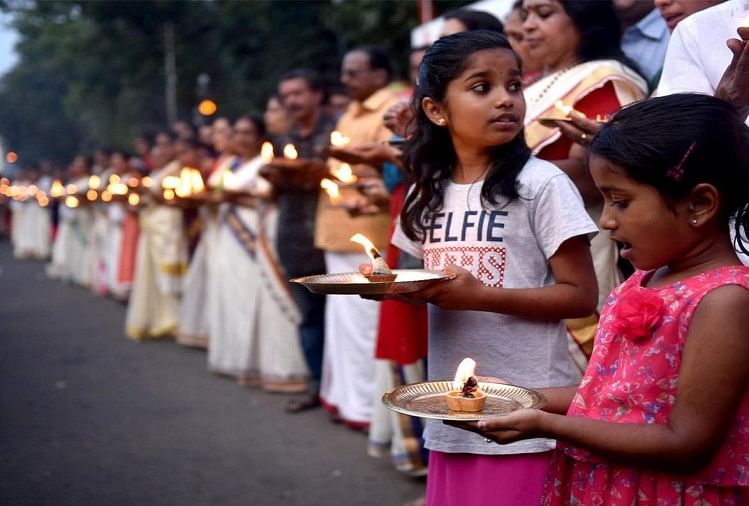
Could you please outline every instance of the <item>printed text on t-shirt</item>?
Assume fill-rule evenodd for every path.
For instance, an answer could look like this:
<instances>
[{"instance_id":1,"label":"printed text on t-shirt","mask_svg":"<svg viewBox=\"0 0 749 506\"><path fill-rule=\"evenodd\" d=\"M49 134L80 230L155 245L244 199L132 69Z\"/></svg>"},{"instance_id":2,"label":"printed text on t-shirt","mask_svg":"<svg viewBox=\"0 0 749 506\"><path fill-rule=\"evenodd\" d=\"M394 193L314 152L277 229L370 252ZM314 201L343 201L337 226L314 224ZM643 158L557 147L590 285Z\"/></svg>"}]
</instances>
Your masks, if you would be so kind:
<instances>
[{"instance_id":1,"label":"printed text on t-shirt","mask_svg":"<svg viewBox=\"0 0 749 506\"><path fill-rule=\"evenodd\" d=\"M503 243L504 218L508 216L508 212L499 210L485 211L467 211L461 212L444 212L432 213L427 223L427 232L424 251L424 261L426 269L439 270L452 264L469 270L474 276L486 286L503 287L507 251L505 246L496 243ZM469 245L465 242L481 242L483 245Z\"/></svg>"},{"instance_id":2,"label":"printed text on t-shirt","mask_svg":"<svg viewBox=\"0 0 749 506\"><path fill-rule=\"evenodd\" d=\"M470 240L493 242L503 242L502 230L505 222L500 219L509 215L507 211L493 210L488 212L484 210L480 211L473 211L469 210L462 213L462 224L460 213L451 212L439 212L430 214L426 228L428 232L428 242L432 244L442 242L454 242Z\"/></svg>"}]
</instances>

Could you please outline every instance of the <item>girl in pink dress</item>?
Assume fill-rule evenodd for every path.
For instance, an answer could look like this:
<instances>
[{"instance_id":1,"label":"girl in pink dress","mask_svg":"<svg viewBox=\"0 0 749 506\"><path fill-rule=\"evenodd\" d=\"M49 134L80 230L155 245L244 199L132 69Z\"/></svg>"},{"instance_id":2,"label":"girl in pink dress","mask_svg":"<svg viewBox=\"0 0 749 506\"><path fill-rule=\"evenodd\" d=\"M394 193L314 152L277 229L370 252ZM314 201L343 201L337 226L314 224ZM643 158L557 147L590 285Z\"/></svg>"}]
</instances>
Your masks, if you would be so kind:
<instances>
[{"instance_id":1,"label":"girl in pink dress","mask_svg":"<svg viewBox=\"0 0 749 506\"><path fill-rule=\"evenodd\" d=\"M577 391L568 388L544 389L549 402L543 410L520 410L506 416L461 426L502 444L532 437L550 437L559 440L546 481L543 505L749 505L749 266L741 266L734 248L749 251L749 132L732 106L713 97L683 94L653 99L623 109L600 132L591 145L590 172L606 203L599 225L623 246L622 252L639 270L609 296L602 314L591 362ZM730 219L740 238L732 245L727 224Z\"/></svg>"}]
</instances>

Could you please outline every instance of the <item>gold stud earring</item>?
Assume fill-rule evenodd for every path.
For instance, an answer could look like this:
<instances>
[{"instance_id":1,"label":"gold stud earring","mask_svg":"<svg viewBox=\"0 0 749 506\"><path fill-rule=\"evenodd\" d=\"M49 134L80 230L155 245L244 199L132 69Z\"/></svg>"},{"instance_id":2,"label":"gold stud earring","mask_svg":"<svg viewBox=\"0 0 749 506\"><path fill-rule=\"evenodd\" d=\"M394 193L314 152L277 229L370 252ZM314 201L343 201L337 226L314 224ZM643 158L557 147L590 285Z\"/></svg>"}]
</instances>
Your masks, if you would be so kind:
<instances>
[{"instance_id":1,"label":"gold stud earring","mask_svg":"<svg viewBox=\"0 0 749 506\"><path fill-rule=\"evenodd\" d=\"M438 120L438 124L441 125L445 125L446 122L444 118L443 120L442 118Z\"/></svg>"},{"instance_id":2,"label":"gold stud earring","mask_svg":"<svg viewBox=\"0 0 749 506\"><path fill-rule=\"evenodd\" d=\"M698 219L695 217L691 219L691 223L694 225L697 225L698 223Z\"/></svg>"}]
</instances>

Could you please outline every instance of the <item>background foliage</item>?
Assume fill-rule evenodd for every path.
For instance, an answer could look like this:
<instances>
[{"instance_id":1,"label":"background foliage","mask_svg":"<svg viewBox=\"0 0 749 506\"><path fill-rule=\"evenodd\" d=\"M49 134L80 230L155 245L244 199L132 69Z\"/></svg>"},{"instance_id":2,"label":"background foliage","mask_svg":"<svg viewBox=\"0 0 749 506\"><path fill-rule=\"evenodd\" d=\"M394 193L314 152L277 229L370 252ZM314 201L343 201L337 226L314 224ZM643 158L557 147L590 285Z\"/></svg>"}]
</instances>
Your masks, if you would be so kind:
<instances>
[{"instance_id":1,"label":"background foliage","mask_svg":"<svg viewBox=\"0 0 749 506\"><path fill-rule=\"evenodd\" d=\"M252 1L208 0L193 1L175 0L127 1L99 0L0 0L0 8L12 15L14 28L19 32L18 62L0 81L0 137L27 162L48 159L63 163L80 151L89 151L98 146L128 148L136 134L166 127L164 76L164 26L171 22L176 32L177 94L180 118L190 120L198 100L196 81L198 74L207 73L211 79L209 94L219 104L219 114L230 116L261 112L281 73L301 65L318 69L330 84L337 82L340 60L345 51L360 44L379 44L387 50L401 76L405 74L411 29L417 24L417 2L413 0L256 0ZM468 2L460 0L435 1L437 15Z\"/></svg>"}]
</instances>

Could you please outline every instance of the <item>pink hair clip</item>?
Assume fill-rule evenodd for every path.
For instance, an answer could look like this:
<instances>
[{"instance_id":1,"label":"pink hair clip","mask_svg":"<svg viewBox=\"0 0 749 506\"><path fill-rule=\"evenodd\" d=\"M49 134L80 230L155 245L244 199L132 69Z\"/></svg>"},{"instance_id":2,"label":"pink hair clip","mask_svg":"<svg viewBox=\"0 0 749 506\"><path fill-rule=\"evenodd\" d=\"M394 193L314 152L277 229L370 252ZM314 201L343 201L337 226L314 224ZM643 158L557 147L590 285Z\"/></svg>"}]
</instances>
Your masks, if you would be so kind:
<instances>
[{"instance_id":1,"label":"pink hair clip","mask_svg":"<svg viewBox=\"0 0 749 506\"><path fill-rule=\"evenodd\" d=\"M680 182L683 178L684 174L684 170L683 166L686 161L696 145L696 141L693 141L690 145L680 162L675 166L667 171L666 176L676 182Z\"/></svg>"}]
</instances>

